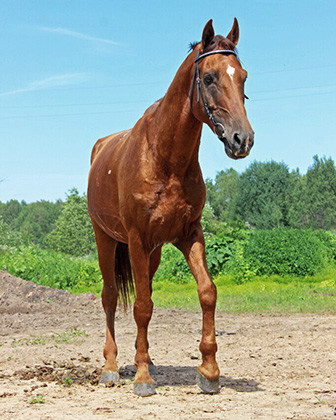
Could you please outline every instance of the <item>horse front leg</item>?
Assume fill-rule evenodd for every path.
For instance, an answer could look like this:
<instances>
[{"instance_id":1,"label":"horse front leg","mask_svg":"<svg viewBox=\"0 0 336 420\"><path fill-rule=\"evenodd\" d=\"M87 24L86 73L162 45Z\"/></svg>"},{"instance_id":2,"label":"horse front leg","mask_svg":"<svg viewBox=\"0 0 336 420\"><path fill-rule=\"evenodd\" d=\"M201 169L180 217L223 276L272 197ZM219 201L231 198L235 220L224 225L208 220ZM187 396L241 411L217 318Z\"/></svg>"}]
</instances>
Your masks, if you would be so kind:
<instances>
[{"instance_id":1,"label":"horse front leg","mask_svg":"<svg viewBox=\"0 0 336 420\"><path fill-rule=\"evenodd\" d=\"M153 311L153 303L151 297L150 272L150 256L149 252L145 247L137 233L131 232L129 235L129 249L135 284L136 296L134 304L134 318L137 325L136 352L135 359L135 363L137 370L135 377L134 386L133 390L136 395L141 396L148 396L156 393L155 384L149 373L149 366L151 362L148 351L149 346L147 337L148 333L148 327Z\"/></svg>"},{"instance_id":2,"label":"horse front leg","mask_svg":"<svg viewBox=\"0 0 336 420\"><path fill-rule=\"evenodd\" d=\"M177 246L183 253L198 286L198 293L203 315L202 333L202 337L199 348L202 354L202 363L198 368L196 380L200 388L207 393L219 393L219 369L217 364L215 355L217 350L217 346L215 336L215 309L217 297L216 287L211 278L207 266L205 252L205 246L203 233L201 225L198 225L191 236L178 243Z\"/></svg>"}]
</instances>

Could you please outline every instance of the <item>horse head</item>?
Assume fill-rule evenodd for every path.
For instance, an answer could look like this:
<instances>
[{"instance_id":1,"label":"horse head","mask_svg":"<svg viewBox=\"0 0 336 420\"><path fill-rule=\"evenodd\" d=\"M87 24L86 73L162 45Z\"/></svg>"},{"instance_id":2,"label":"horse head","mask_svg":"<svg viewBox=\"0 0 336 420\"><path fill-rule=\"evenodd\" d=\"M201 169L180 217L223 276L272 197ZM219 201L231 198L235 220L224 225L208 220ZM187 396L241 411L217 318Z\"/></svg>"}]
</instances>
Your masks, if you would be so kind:
<instances>
[{"instance_id":1,"label":"horse head","mask_svg":"<svg viewBox=\"0 0 336 420\"><path fill-rule=\"evenodd\" d=\"M197 52L194 67L194 75L190 95L190 103L193 114L200 121L206 123L224 144L227 155L233 159L239 159L247 156L254 143L254 132L248 120L244 104L245 99L244 86L248 73L243 68L239 60L236 48L239 37L239 26L235 17L232 28L226 37L215 35L211 19L205 25L202 36L202 41L193 47Z\"/></svg>"}]
</instances>

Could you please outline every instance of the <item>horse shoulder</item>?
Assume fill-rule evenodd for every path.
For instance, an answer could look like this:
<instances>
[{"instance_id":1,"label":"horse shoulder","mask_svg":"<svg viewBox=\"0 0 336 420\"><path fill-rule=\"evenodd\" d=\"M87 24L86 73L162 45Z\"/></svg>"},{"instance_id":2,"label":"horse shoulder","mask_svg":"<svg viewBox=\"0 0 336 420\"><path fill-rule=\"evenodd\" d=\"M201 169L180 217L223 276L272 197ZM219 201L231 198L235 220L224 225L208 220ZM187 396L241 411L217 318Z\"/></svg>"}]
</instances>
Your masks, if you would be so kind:
<instances>
[{"instance_id":1,"label":"horse shoulder","mask_svg":"<svg viewBox=\"0 0 336 420\"><path fill-rule=\"evenodd\" d=\"M98 155L105 147L107 145L112 143L110 142L116 142L118 141L126 135L130 130L125 130L118 132L108 136L98 139L94 146L93 147L91 155L91 165L95 159Z\"/></svg>"}]
</instances>

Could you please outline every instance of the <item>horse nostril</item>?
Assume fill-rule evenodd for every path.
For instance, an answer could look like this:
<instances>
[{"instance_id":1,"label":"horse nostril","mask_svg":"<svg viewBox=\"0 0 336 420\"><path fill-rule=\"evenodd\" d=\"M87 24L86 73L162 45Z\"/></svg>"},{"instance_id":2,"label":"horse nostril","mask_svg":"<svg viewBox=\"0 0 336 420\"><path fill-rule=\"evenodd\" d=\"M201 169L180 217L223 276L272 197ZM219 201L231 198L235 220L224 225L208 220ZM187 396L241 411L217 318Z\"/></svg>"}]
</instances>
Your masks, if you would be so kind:
<instances>
[{"instance_id":1,"label":"horse nostril","mask_svg":"<svg viewBox=\"0 0 336 420\"><path fill-rule=\"evenodd\" d=\"M234 138L235 143L239 146L240 146L242 141L241 140L238 134L236 133L235 133L233 138Z\"/></svg>"}]
</instances>

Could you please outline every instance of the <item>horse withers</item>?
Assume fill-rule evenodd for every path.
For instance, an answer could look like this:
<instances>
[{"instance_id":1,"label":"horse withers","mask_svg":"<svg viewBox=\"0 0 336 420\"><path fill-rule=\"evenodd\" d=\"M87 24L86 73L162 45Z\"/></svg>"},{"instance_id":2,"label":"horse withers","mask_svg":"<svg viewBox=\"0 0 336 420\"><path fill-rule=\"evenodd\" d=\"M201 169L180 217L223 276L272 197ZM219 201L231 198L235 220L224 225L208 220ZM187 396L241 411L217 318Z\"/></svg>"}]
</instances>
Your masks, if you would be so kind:
<instances>
[{"instance_id":1,"label":"horse withers","mask_svg":"<svg viewBox=\"0 0 336 420\"><path fill-rule=\"evenodd\" d=\"M123 131L98 140L92 151L88 188L88 208L95 233L100 267L104 282L102 294L102 301L106 316L106 341L104 349L105 364L101 378L102 382L119 380L114 324L118 297L127 305L133 290L133 278L135 287L134 316L137 327L135 364L137 369L134 384L134 394L147 396L155 393L155 385L150 373L152 365L148 350L147 332L153 309L152 295L152 280L160 262L162 244L171 243L181 250L197 283L197 288L203 315L202 337L199 348L202 354L202 364L198 367L196 380L201 389L209 394L219 392L219 370L216 360L215 320L216 288L210 276L206 263L204 239L200 221L205 200L205 187L198 159L202 126L205 122L224 144L226 154L233 159L239 159L248 155L253 144L254 133L247 118L244 103L244 85L247 75L238 58L236 47L239 36L238 22L235 18L233 25L227 37L215 35L211 19L204 27L201 42L192 44L192 50L178 70L165 96L149 107L132 129Z\"/></svg>"}]
</instances>

